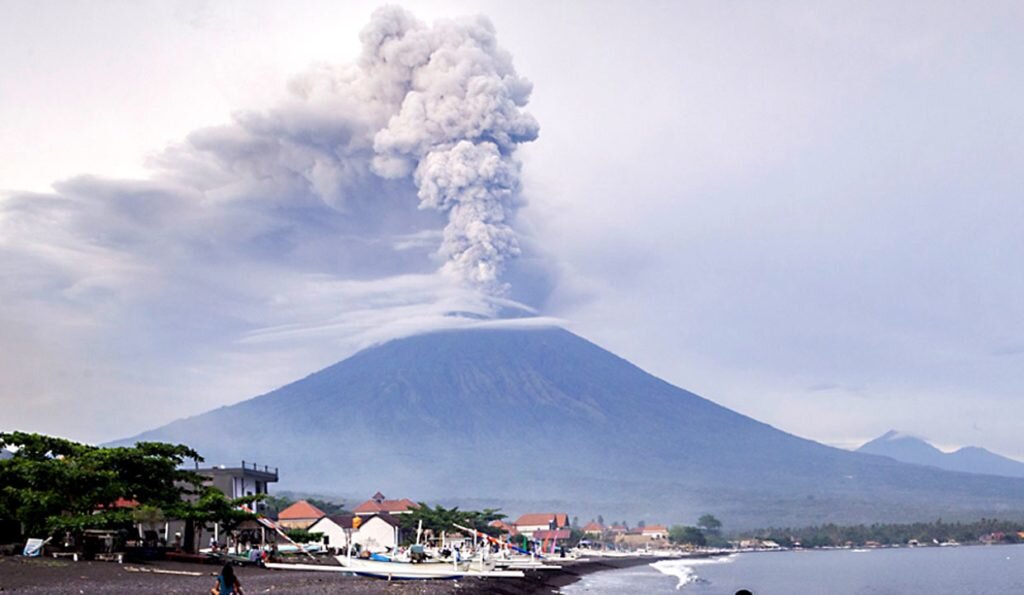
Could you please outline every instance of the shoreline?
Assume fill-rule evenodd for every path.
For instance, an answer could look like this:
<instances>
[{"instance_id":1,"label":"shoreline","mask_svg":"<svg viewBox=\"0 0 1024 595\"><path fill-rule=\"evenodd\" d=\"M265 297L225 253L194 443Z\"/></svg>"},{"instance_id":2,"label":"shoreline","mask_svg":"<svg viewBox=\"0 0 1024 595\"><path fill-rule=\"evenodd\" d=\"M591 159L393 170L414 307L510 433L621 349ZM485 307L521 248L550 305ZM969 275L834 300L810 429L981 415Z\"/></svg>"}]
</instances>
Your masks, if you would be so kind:
<instances>
[{"instance_id":1,"label":"shoreline","mask_svg":"<svg viewBox=\"0 0 1024 595\"><path fill-rule=\"evenodd\" d=\"M524 578L504 579L473 579L473 585L467 580L457 589L458 593L477 595L505 595L555 593L561 588L579 581L585 576L599 572L649 564L661 559L647 556L604 558L594 558L579 562L570 561L562 562L562 569L528 572Z\"/></svg>"},{"instance_id":2,"label":"shoreline","mask_svg":"<svg viewBox=\"0 0 1024 595\"><path fill-rule=\"evenodd\" d=\"M458 593L464 595L488 595L550 594L593 573L652 563L660 558L646 556L615 558L593 558L585 561L559 560L562 569L527 572L525 577L494 579L471 577L458 580L392 581L333 573L309 571L272 570L253 567L236 567L236 573L247 593L331 594L340 591L362 595L393 594L437 595ZM10 557L0 557L0 591L18 593L120 594L125 593L205 593L212 586L219 568L208 565L165 561L143 563L82 561L78 562L63 559Z\"/></svg>"}]
</instances>

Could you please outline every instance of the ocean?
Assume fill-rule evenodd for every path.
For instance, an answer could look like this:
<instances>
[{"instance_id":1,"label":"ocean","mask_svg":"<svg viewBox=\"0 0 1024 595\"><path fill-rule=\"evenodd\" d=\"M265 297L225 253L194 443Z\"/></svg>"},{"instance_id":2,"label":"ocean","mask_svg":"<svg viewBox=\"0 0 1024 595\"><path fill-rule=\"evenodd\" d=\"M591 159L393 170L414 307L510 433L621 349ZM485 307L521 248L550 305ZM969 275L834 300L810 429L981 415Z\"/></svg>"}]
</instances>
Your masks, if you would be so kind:
<instances>
[{"instance_id":1,"label":"ocean","mask_svg":"<svg viewBox=\"0 0 1024 595\"><path fill-rule=\"evenodd\" d=\"M592 574L562 589L563 594L623 594L732 595L739 589L748 589L755 595L976 595L1024 593L1024 544L1018 545L905 548L861 550L796 551L743 553L709 560L665 560L642 566Z\"/></svg>"}]
</instances>

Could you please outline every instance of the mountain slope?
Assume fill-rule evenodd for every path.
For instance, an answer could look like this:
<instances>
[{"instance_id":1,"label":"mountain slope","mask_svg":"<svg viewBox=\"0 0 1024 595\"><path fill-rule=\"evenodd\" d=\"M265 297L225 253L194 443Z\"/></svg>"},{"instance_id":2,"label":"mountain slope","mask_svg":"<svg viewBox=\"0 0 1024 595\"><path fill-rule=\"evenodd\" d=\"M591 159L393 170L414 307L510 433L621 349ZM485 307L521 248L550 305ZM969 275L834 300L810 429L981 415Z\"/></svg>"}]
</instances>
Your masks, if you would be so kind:
<instances>
[{"instance_id":1,"label":"mountain slope","mask_svg":"<svg viewBox=\"0 0 1024 595\"><path fill-rule=\"evenodd\" d=\"M131 439L188 442L212 462L256 461L281 467L282 487L320 490L364 497L379 489L394 496L528 506L542 502L563 505L574 512L687 521L709 510L739 525L969 516L1024 510L1024 482L955 474L832 448L787 434L666 383L605 350L561 328L521 330L497 329L440 332L399 339L367 350L271 393L164 426Z\"/></svg>"},{"instance_id":2,"label":"mountain slope","mask_svg":"<svg viewBox=\"0 0 1024 595\"><path fill-rule=\"evenodd\" d=\"M886 456L899 461L931 466L953 471L1024 478L1024 463L997 454L980 447L967 446L950 453L945 453L922 439L891 431L861 446L857 452Z\"/></svg>"}]
</instances>

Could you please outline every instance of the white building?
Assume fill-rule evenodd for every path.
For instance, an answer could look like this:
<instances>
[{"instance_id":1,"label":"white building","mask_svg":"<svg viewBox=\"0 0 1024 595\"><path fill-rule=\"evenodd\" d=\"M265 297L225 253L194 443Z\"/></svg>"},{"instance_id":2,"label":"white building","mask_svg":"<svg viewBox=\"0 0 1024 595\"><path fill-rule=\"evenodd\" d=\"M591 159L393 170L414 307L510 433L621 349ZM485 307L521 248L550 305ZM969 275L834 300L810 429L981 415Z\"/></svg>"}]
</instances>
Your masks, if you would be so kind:
<instances>
[{"instance_id":1,"label":"white building","mask_svg":"<svg viewBox=\"0 0 1024 595\"><path fill-rule=\"evenodd\" d=\"M400 541L398 519L388 514L377 514L367 517L360 517L361 523L358 529L352 529L353 521L357 515L333 515L323 517L307 529L310 533L323 533L321 541L323 546L339 550L347 550L349 535L352 536L353 545L359 545L362 549L374 552L383 552L390 548L395 549Z\"/></svg>"},{"instance_id":2,"label":"white building","mask_svg":"<svg viewBox=\"0 0 1024 595\"><path fill-rule=\"evenodd\" d=\"M569 526L569 521L568 514L564 513L529 513L521 516L515 521L514 525L518 532L531 538L533 534L538 531L554 530L564 528Z\"/></svg>"}]
</instances>

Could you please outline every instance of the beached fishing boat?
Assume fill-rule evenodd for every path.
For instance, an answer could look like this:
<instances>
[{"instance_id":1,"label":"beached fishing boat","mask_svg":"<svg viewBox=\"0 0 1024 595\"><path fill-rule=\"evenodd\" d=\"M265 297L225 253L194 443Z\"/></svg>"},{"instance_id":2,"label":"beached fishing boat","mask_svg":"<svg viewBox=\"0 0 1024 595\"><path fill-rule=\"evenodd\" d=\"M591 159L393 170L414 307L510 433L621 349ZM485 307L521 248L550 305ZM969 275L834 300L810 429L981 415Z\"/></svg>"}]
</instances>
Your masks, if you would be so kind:
<instances>
[{"instance_id":1,"label":"beached fishing boat","mask_svg":"<svg viewBox=\"0 0 1024 595\"><path fill-rule=\"evenodd\" d=\"M416 564L401 562L370 560L337 556L336 558L341 565L346 570L360 575L391 579L455 579L466 576L467 569L455 564L429 562Z\"/></svg>"},{"instance_id":2,"label":"beached fishing boat","mask_svg":"<svg viewBox=\"0 0 1024 595\"><path fill-rule=\"evenodd\" d=\"M473 562L466 561L458 562L429 562L415 563L373 560L336 556L337 561L346 570L360 575L380 578L408 580L413 579L455 579L469 576L491 578L520 578L526 575L521 571L509 569L498 569L481 561Z\"/></svg>"}]
</instances>

